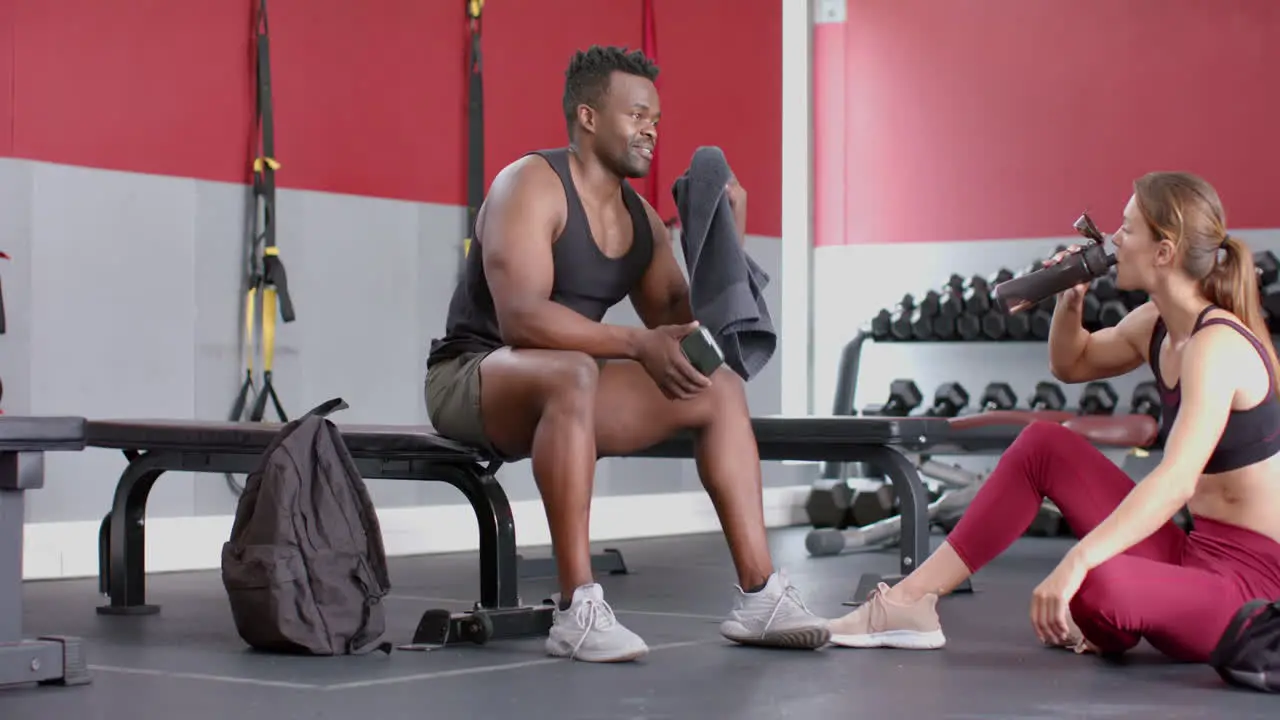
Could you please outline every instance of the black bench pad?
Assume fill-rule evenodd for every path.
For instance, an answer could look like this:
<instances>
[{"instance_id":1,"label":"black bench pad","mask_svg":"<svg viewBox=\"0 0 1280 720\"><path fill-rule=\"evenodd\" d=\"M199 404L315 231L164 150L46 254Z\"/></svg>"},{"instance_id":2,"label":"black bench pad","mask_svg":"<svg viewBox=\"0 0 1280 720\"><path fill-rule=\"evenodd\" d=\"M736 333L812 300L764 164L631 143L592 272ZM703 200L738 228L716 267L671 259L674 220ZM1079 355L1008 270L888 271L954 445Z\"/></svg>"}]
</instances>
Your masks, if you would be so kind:
<instances>
[{"instance_id":1,"label":"black bench pad","mask_svg":"<svg viewBox=\"0 0 1280 720\"><path fill-rule=\"evenodd\" d=\"M752 421L761 460L858 460L868 447L884 446L908 449L925 447L942 441L952 433L945 419L918 417L790 416L756 416ZM692 452L692 436L681 433L674 438L632 455L654 457L689 457Z\"/></svg>"},{"instance_id":2,"label":"black bench pad","mask_svg":"<svg viewBox=\"0 0 1280 720\"><path fill-rule=\"evenodd\" d=\"M21 452L51 450L79 450L85 448L86 436L86 420L82 417L60 416L12 416L0 415L0 451L11 452Z\"/></svg>"},{"instance_id":3,"label":"black bench pad","mask_svg":"<svg viewBox=\"0 0 1280 720\"><path fill-rule=\"evenodd\" d=\"M926 445L936 441L948 431L946 420L927 418L770 416L752 418L761 459L831 459L872 446ZM274 423L162 419L92 420L87 423L87 444L91 447L141 451L263 452L282 425ZM422 459L485 462L493 459L482 451L440 436L429 426L337 424L352 455L386 458L403 457ZM659 457L691 457L692 436L684 434L633 455Z\"/></svg>"},{"instance_id":4,"label":"black bench pad","mask_svg":"<svg viewBox=\"0 0 1280 720\"><path fill-rule=\"evenodd\" d=\"M280 423L158 419L133 420L90 420L87 427L87 443L90 447L140 451L174 451L256 453L263 452L282 427ZM487 462L490 458L480 451L440 436L429 426L337 424L349 450L354 457L403 458L463 462Z\"/></svg>"}]
</instances>

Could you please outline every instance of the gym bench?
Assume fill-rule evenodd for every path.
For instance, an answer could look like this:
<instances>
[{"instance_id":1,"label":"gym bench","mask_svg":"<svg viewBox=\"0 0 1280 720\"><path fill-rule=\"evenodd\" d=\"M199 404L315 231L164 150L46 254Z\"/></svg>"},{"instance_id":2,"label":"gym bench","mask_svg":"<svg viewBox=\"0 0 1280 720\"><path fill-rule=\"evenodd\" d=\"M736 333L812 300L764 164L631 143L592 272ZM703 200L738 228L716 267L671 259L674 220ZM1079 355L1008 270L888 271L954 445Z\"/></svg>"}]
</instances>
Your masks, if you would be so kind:
<instances>
[{"instance_id":1,"label":"gym bench","mask_svg":"<svg viewBox=\"0 0 1280 720\"><path fill-rule=\"evenodd\" d=\"M23 590L24 492L43 487L43 458L46 451L78 451L84 448L85 419L76 417L34 417L0 416L0 686L36 683L43 685L78 685L90 683L90 677L80 639L66 636L43 636L33 640L23 639Z\"/></svg>"},{"instance_id":2,"label":"gym bench","mask_svg":"<svg viewBox=\"0 0 1280 720\"><path fill-rule=\"evenodd\" d=\"M518 562L514 522L508 497L494 475L502 462L469 447L441 437L428 427L351 425L337 424L362 476L367 479L400 479L449 483L461 491L475 511L479 532L480 600L470 612L425 611L410 647L542 635L549 631L553 607L544 602L537 605L523 604L518 592ZM173 420L99 420L86 424L86 445L123 451L129 462L117 484L111 511L103 520L99 540L99 588L110 600L97 611L105 615L155 614L160 608L146 602L144 517L148 495L156 480L166 471L228 474L253 472L280 426L268 423ZM942 418L762 417L752 419L761 459L824 462L869 462L883 469L900 498L902 522L899 565L904 576L929 554L928 492L914 466L904 454L929 448L947 437L948 423ZM685 433L635 454L639 457L692 458L693 436ZM883 578L870 574L862 576L858 587L872 587Z\"/></svg>"}]
</instances>

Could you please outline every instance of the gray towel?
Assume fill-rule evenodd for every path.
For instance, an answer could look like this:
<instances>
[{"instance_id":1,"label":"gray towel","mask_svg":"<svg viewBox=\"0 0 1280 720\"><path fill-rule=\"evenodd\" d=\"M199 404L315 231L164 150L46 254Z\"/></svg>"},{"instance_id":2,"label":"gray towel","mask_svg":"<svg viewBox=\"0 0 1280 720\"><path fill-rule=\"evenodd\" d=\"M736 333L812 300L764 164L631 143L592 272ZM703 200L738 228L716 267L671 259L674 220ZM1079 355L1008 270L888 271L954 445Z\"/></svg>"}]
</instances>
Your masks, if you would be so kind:
<instances>
[{"instance_id":1,"label":"gray towel","mask_svg":"<svg viewBox=\"0 0 1280 720\"><path fill-rule=\"evenodd\" d=\"M682 228L682 243L689 280L693 315L717 340L725 354L726 364L748 381L767 364L776 349L777 339L763 294L770 277L750 257L739 244L733 214L725 190L732 173L722 150L714 146L697 148L686 172L675 181L672 190Z\"/></svg>"}]
</instances>

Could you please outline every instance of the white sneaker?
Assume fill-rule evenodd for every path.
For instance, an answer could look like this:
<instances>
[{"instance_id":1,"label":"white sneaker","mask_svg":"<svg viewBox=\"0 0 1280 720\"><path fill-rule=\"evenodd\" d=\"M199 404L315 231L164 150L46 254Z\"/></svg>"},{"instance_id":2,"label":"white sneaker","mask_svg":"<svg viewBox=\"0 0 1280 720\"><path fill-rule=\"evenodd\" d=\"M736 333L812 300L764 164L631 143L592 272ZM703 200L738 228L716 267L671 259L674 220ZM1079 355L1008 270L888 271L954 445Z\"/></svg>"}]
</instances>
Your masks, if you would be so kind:
<instances>
[{"instance_id":1,"label":"white sneaker","mask_svg":"<svg viewBox=\"0 0 1280 720\"><path fill-rule=\"evenodd\" d=\"M612 609L603 599L603 589L599 584L593 583L576 588L568 610L559 610L561 597L558 593L552 596L556 609L553 615L553 624L545 644L548 655L590 662L624 662L638 659L648 654L648 647L640 637L619 623Z\"/></svg>"},{"instance_id":2,"label":"white sneaker","mask_svg":"<svg viewBox=\"0 0 1280 720\"><path fill-rule=\"evenodd\" d=\"M782 571L772 574L764 588L755 593L746 593L738 586L735 607L719 628L725 638L742 644L788 648L817 649L827 644L830 638L826 619L815 616L805 605L798 590L792 586Z\"/></svg>"}]
</instances>

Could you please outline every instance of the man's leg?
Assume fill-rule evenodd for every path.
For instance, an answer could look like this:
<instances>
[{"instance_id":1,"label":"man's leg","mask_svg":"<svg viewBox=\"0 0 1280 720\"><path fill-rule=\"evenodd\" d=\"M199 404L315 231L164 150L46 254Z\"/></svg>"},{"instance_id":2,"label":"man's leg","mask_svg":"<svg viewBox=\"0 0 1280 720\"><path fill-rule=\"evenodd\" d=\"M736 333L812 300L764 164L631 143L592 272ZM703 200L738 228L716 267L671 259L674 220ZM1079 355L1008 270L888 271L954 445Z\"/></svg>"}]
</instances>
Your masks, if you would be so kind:
<instances>
[{"instance_id":1,"label":"man's leg","mask_svg":"<svg viewBox=\"0 0 1280 720\"><path fill-rule=\"evenodd\" d=\"M692 431L695 439L695 458L701 480L712 501L725 534L739 580L736 607L720 627L724 637L745 644L814 649L830 640L825 620L810 613L783 573L775 573L769 551L763 514L761 467L743 383L731 370L722 367L712 375L712 386L690 400L671 400L665 397L640 365L627 361L607 362L599 377L596 420L597 444L602 455L626 455L655 444L679 431Z\"/></svg>"},{"instance_id":2,"label":"man's leg","mask_svg":"<svg viewBox=\"0 0 1280 720\"><path fill-rule=\"evenodd\" d=\"M532 455L535 479L544 501L560 578L563 610L570 611L580 595L597 600L598 588L591 576L589 545L589 513L596 458L600 455L624 455L657 443L679 430L693 430L697 438L697 461L700 474L722 521L741 583L761 599L781 595L794 602L795 591L771 568L763 520L759 462L741 381L726 370L717 373L710 388L689 401L667 400L641 366L631 361L606 362L602 370L594 359L580 353L504 349L487 356L480 368L481 409L487 438L503 453L516 456ZM754 641L815 647L825 642L824 622L806 612L802 618L780 610L772 626L763 628ZM765 593L771 583L774 593Z\"/></svg>"}]
</instances>

